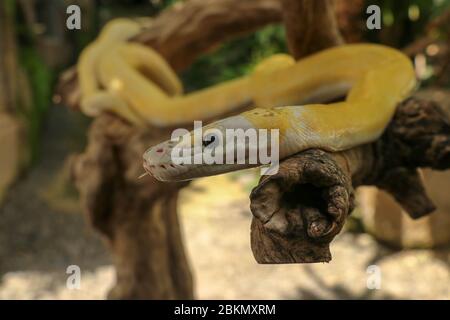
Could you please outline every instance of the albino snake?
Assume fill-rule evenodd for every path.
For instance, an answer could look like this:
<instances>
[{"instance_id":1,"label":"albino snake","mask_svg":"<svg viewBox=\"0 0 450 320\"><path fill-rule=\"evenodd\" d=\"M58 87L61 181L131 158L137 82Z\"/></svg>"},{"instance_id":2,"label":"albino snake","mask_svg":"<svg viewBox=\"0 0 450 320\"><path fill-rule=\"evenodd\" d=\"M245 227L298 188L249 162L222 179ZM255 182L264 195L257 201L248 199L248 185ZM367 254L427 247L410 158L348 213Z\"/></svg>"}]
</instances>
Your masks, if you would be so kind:
<instances>
[{"instance_id":1,"label":"albino snake","mask_svg":"<svg viewBox=\"0 0 450 320\"><path fill-rule=\"evenodd\" d=\"M238 106L251 102L258 108L207 125L203 132L214 129L225 134L225 129L279 129L279 158L282 159L309 148L318 148L330 151L339 151L376 140L383 132L393 115L396 105L410 95L416 86L414 69L408 57L394 49L376 44L358 44L346 45L322 51L296 62L287 55L276 55L262 62L251 75L244 77L186 95L182 95L180 82L165 60L151 49L141 45L128 43L124 41L137 32L137 27L129 23L127 33L121 25L119 33L113 26L105 29L99 39L84 52L78 64L83 97L82 108L85 113L95 115L104 110L116 112L135 124L161 126L176 125L218 116ZM183 180L223 173L260 165L256 164L175 164L172 158L172 149L176 146L186 150L191 155L202 154L206 148L216 148L218 152L227 153L226 145L236 141L221 141L210 147L211 138L205 138L199 148L184 142L194 140L195 132L191 132L183 142L167 141L147 150L144 156L144 169L157 179L167 181ZM318 104L346 95L345 101L328 104ZM251 147L247 142L235 148L247 150Z\"/></svg>"}]
</instances>

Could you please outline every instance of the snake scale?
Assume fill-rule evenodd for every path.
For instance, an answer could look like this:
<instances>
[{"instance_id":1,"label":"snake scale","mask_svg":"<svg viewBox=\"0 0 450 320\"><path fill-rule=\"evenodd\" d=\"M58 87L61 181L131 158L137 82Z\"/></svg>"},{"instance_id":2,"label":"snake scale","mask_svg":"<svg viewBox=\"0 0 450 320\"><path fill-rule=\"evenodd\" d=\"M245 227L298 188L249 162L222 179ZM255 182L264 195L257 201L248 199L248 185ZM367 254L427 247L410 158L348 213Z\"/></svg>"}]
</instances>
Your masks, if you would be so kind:
<instances>
[{"instance_id":1,"label":"snake scale","mask_svg":"<svg viewBox=\"0 0 450 320\"><path fill-rule=\"evenodd\" d=\"M417 85L413 66L409 58L396 49L374 44L351 44L325 50L298 61L287 55L275 55L261 62L250 75L188 94L183 94L181 82L166 61L152 49L126 40L139 32L140 27L136 22L121 19L110 22L97 39L83 51L78 64L82 94L81 109L90 116L95 116L104 111L115 112L135 125L174 126L217 116L251 102L257 108L208 124L202 131L214 129L225 134L226 129L279 129L279 158L282 159L306 149L317 148L333 152L344 150L376 140L383 132L393 115L397 104L410 95ZM226 152L227 140L210 146L211 138L198 146L168 140L148 149L143 156L145 170L160 181L176 181L223 173L249 167L241 164L177 164L172 161L172 150L175 146L188 151L191 155L202 154L206 148L217 148L217 152ZM196 135L194 131L187 134L189 138L182 141L192 141ZM344 95L344 101L326 103ZM236 146L247 150L250 145Z\"/></svg>"}]
</instances>

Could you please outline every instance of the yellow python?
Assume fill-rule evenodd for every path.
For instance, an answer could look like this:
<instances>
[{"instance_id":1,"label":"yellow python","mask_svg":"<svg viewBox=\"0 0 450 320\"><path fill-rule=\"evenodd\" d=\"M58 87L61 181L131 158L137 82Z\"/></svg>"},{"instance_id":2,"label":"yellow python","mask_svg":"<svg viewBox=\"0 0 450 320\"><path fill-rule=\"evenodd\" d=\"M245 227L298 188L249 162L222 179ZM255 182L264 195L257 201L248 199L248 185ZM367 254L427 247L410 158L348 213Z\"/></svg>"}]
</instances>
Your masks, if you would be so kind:
<instances>
[{"instance_id":1,"label":"yellow python","mask_svg":"<svg viewBox=\"0 0 450 320\"><path fill-rule=\"evenodd\" d=\"M97 39L83 51L77 65L77 70L80 78L81 96L81 108L84 113L90 116L96 116L103 111L111 111L120 115L131 122L138 125L147 124L158 126L165 126L186 123L199 119L203 119L215 117L233 109L250 103L251 99L248 79L245 77L190 94L182 96L182 85L175 73L160 55L153 50L140 44L126 42L140 31L139 23L123 19L117 19L107 24Z\"/></svg>"},{"instance_id":2,"label":"yellow python","mask_svg":"<svg viewBox=\"0 0 450 320\"><path fill-rule=\"evenodd\" d=\"M296 62L287 55L276 55L261 63L251 75L186 95L181 95L179 81L164 60L150 49L137 45L128 44L123 40L110 35L115 40L102 42L102 36L92 45L101 53L94 57L88 53L85 61L97 61L96 72L99 84L94 81L85 82L89 90L83 90L83 73L94 72L80 60L79 68L83 96L88 97L84 108L93 114L103 110L111 110L136 123L156 125L174 125L214 117L250 101L259 108L209 124L203 131L214 129L225 134L226 129L279 129L279 158L282 159L309 148L319 148L330 151L340 151L375 140L381 135L395 111L395 106L411 94L416 85L415 73L409 58L393 48L371 44L346 45L326 50ZM226 154L228 145L235 141L222 141L211 144L211 137L205 137L202 144L195 146L185 141L192 141L196 133L191 131L183 143L167 141L149 149L144 155L144 168L157 179L169 181L183 180L227 172L258 165L240 164L179 164L172 161L172 151L175 146L186 150L193 156L202 154L206 150ZM318 104L347 94L345 101L328 104ZM146 74L138 71L140 65L147 66ZM252 146L246 144L234 147L246 150ZM134 51L133 46L139 47L141 57ZM105 90L98 90L101 85ZM84 91L91 92L85 96Z\"/></svg>"}]
</instances>

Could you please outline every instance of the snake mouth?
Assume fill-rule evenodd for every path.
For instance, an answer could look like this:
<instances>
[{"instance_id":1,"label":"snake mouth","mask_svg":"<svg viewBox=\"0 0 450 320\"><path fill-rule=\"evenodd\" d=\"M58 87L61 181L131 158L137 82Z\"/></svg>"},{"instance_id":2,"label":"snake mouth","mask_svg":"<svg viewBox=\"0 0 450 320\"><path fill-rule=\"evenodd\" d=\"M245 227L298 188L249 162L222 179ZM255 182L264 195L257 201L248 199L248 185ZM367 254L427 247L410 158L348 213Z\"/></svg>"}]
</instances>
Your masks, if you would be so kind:
<instances>
[{"instance_id":1,"label":"snake mouth","mask_svg":"<svg viewBox=\"0 0 450 320\"><path fill-rule=\"evenodd\" d=\"M153 163L144 158L143 167L146 172L150 175L156 179L160 181L170 181L189 180L185 176L188 171L188 168L181 164L180 165L166 162L157 162Z\"/></svg>"},{"instance_id":2,"label":"snake mouth","mask_svg":"<svg viewBox=\"0 0 450 320\"><path fill-rule=\"evenodd\" d=\"M151 175L153 175L152 173L152 169L154 166L149 164L145 159L143 162L143 167L146 172Z\"/></svg>"}]
</instances>

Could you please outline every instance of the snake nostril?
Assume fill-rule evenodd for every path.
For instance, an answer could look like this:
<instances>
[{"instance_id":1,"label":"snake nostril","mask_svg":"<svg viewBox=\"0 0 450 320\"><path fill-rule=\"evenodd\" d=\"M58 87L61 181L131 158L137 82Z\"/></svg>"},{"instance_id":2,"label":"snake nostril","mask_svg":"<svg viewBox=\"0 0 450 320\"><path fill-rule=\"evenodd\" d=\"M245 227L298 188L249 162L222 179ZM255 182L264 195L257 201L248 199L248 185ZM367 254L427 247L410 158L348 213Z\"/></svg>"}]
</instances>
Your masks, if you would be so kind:
<instances>
[{"instance_id":1,"label":"snake nostril","mask_svg":"<svg viewBox=\"0 0 450 320\"><path fill-rule=\"evenodd\" d=\"M166 168L165 165L161 164L160 167L164 169Z\"/></svg>"},{"instance_id":2,"label":"snake nostril","mask_svg":"<svg viewBox=\"0 0 450 320\"><path fill-rule=\"evenodd\" d=\"M155 151L158 153L162 153L164 150L161 148L160 148Z\"/></svg>"}]
</instances>

